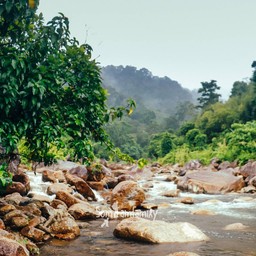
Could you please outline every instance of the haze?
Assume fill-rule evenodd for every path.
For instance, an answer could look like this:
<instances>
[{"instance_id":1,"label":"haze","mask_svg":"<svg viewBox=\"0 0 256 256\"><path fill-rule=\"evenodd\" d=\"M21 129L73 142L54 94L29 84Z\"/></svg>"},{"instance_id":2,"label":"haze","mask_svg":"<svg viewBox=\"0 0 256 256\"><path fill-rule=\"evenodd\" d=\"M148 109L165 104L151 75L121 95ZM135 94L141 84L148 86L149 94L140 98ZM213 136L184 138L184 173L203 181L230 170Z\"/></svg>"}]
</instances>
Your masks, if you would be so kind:
<instances>
[{"instance_id":1,"label":"haze","mask_svg":"<svg viewBox=\"0 0 256 256\"><path fill-rule=\"evenodd\" d=\"M64 0L41 0L39 10L44 16L47 21L59 12L64 13L70 20L71 33L82 43L87 42L94 48L94 56L101 66L112 65L130 65L140 68L144 67L150 70L156 76L167 76L179 82L183 87L191 89L198 89L202 81L216 80L221 87L221 93L224 99L228 98L234 81L247 81L252 73L251 64L256 58L255 46L256 42L256 31L255 20L256 0L250 0L129 0L90 0L76 0L72 1Z\"/></svg>"}]
</instances>

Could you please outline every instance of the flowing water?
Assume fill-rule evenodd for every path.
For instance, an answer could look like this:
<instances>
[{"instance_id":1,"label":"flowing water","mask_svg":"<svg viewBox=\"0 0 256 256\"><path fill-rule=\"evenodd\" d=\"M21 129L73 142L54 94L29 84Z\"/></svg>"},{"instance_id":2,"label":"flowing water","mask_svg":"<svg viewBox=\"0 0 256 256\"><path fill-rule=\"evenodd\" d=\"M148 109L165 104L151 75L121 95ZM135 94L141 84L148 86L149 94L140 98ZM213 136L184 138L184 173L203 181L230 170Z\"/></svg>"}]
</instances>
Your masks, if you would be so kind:
<instances>
[{"instance_id":1,"label":"flowing water","mask_svg":"<svg viewBox=\"0 0 256 256\"><path fill-rule=\"evenodd\" d=\"M147 193L147 202L159 205L157 212L156 219L171 222L188 222L200 228L210 239L208 242L180 244L159 244L153 245L118 239L113 236L113 231L115 227L120 220L110 220L104 223L104 218L82 223L87 225L82 229L80 237L70 242L57 240L54 239L41 247L41 255L46 256L54 256L58 255L65 256L72 255L76 256L85 255L91 256L96 255L110 255L114 256L121 255L140 255L163 256L173 252L182 251L191 251L203 256L229 255L234 256L256 256L256 196L234 193L223 195L212 195L185 193L181 193L179 198L168 198L161 195L165 191L177 188L174 183L164 181L166 177L163 174L153 178L153 188L149 189ZM223 229L226 225L239 222L247 226L246 230L228 231ZM191 205L177 203L176 200L187 196L192 197L196 203ZM216 214L214 215L197 215L191 214L191 210L206 209ZM141 185L146 182L140 181Z\"/></svg>"}]
</instances>

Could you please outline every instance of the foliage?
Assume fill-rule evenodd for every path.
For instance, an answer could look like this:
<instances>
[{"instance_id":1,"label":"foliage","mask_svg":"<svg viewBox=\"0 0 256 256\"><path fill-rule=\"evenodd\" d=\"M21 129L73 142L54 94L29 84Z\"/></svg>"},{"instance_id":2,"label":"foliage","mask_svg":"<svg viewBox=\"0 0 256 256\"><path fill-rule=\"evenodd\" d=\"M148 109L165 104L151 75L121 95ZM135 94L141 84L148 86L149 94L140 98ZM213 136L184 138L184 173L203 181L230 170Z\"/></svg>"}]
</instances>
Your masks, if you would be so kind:
<instances>
[{"instance_id":1,"label":"foliage","mask_svg":"<svg viewBox=\"0 0 256 256\"><path fill-rule=\"evenodd\" d=\"M164 156L172 150L173 146L173 141L172 143L173 136L170 135L172 134L166 133L163 136L162 140L161 138L161 156Z\"/></svg>"},{"instance_id":2,"label":"foliage","mask_svg":"<svg viewBox=\"0 0 256 256\"><path fill-rule=\"evenodd\" d=\"M211 80L210 82L201 82L202 88L199 89L198 92L200 95L199 99L198 97L199 105L196 107L200 108L205 109L211 105L219 101L220 94L216 93L216 91L220 89L215 80Z\"/></svg>"},{"instance_id":3,"label":"foliage","mask_svg":"<svg viewBox=\"0 0 256 256\"><path fill-rule=\"evenodd\" d=\"M0 193L1 195L3 191L4 191L7 186L12 184L12 175L8 172L7 168L8 170L8 166L7 164L3 164L1 165L0 166Z\"/></svg>"},{"instance_id":4,"label":"foliage","mask_svg":"<svg viewBox=\"0 0 256 256\"><path fill-rule=\"evenodd\" d=\"M6 150L6 154L11 154L17 147L19 141L24 138L27 151L27 157L34 162L44 162L49 165L54 159L54 155L51 149L55 146L58 150L65 147L74 149L73 159L88 162L94 158L91 141L93 140L105 143L108 148L112 146L104 129L104 125L111 119L122 117L124 112L131 114L136 103L130 99L126 107L121 107L108 109L106 105L106 90L101 87L101 75L99 65L91 58L92 48L87 44L79 45L78 41L70 36L69 19L62 14L53 18L48 24L44 26L42 14L36 15L34 10L28 9L27 2L23 0L15 1L8 0L0 5L1 16L0 23L1 30L0 47L0 85L2 89L0 93L0 143Z\"/></svg>"},{"instance_id":5,"label":"foliage","mask_svg":"<svg viewBox=\"0 0 256 256\"><path fill-rule=\"evenodd\" d=\"M244 82L238 81L236 81L233 85L231 92L231 96L229 97L240 96L244 94L248 91L248 84Z\"/></svg>"}]
</instances>

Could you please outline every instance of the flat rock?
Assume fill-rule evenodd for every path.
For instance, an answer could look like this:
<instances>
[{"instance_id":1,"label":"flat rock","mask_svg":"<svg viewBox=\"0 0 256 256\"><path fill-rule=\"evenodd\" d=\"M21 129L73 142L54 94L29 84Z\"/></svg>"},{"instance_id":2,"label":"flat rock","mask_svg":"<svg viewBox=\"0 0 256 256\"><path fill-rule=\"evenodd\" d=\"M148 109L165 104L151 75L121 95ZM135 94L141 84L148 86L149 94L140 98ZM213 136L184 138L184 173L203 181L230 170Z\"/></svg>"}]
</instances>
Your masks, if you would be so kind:
<instances>
[{"instance_id":1,"label":"flat rock","mask_svg":"<svg viewBox=\"0 0 256 256\"><path fill-rule=\"evenodd\" d=\"M178 181L177 186L180 189L184 191L188 191L196 193L200 193L215 194L240 191L244 186L245 184L242 176L235 176L229 173L221 171L216 172L208 171L204 171L199 171L194 172L190 173L187 173L183 178Z\"/></svg>"},{"instance_id":2,"label":"flat rock","mask_svg":"<svg viewBox=\"0 0 256 256\"><path fill-rule=\"evenodd\" d=\"M234 224L230 224L224 227L223 229L226 230L243 230L249 227L241 223L232 223Z\"/></svg>"},{"instance_id":3,"label":"flat rock","mask_svg":"<svg viewBox=\"0 0 256 256\"><path fill-rule=\"evenodd\" d=\"M126 239L151 243L185 243L189 242L206 241L210 239L200 230L195 226L189 223L185 222L170 223L163 221L152 221L141 218L133 217L126 219L122 220L117 226L114 231L114 235L117 237Z\"/></svg>"}]
</instances>

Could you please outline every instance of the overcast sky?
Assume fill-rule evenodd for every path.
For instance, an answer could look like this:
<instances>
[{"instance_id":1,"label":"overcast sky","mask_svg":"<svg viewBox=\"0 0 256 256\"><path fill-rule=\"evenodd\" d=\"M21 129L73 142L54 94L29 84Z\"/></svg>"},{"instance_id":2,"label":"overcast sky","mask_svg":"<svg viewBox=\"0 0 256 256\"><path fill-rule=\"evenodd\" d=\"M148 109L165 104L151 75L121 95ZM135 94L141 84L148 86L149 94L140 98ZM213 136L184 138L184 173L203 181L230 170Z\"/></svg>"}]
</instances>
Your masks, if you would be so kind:
<instances>
[{"instance_id":1,"label":"overcast sky","mask_svg":"<svg viewBox=\"0 0 256 256\"><path fill-rule=\"evenodd\" d=\"M184 87L191 89L198 89L203 81L217 80L218 85L221 86L221 93L224 99L228 97L234 81L246 81L252 74L251 64L256 58L256 24L255 20L256 0L89 0L40 0L39 12L43 12L46 22L60 11L70 19L70 31L81 43L88 42L94 50L94 56L101 66L112 65L130 65L140 68L144 67L150 70L155 76L167 76L177 81Z\"/></svg>"}]
</instances>

